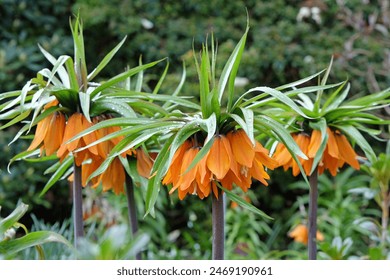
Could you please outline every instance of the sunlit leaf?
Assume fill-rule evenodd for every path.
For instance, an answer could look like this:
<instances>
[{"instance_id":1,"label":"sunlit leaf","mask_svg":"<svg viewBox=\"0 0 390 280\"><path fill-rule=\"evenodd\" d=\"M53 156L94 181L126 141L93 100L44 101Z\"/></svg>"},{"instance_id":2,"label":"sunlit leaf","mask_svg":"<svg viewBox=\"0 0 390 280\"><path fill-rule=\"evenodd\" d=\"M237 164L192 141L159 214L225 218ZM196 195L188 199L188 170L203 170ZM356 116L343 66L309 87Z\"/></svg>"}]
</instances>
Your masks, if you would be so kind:
<instances>
[{"instance_id":1,"label":"sunlit leaf","mask_svg":"<svg viewBox=\"0 0 390 280\"><path fill-rule=\"evenodd\" d=\"M47 182L44 187L40 194L40 196L42 196L55 184L68 169L72 166L73 162L73 157L68 156L59 166L48 181Z\"/></svg>"},{"instance_id":2,"label":"sunlit leaf","mask_svg":"<svg viewBox=\"0 0 390 280\"><path fill-rule=\"evenodd\" d=\"M33 232L19 238L0 242L0 254L8 254L10 255L34 246L40 245L51 242L57 242L62 243L69 247L73 246L61 235L54 232L44 231L36 231L38 232Z\"/></svg>"},{"instance_id":3,"label":"sunlit leaf","mask_svg":"<svg viewBox=\"0 0 390 280\"><path fill-rule=\"evenodd\" d=\"M4 239L3 238L4 233L10 228L17 222L18 222L21 217L26 213L28 209L28 205L24 204L25 203L21 203L12 211L13 212L3 219L0 220L0 240Z\"/></svg>"}]
</instances>

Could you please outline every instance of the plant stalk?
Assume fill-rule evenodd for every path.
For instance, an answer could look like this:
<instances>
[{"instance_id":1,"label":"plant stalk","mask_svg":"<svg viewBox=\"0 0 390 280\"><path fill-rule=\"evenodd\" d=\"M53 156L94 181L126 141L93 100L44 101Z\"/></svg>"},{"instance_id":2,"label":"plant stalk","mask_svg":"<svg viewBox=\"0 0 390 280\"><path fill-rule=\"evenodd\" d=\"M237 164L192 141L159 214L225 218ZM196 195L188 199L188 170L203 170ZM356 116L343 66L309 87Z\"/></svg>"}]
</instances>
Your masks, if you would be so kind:
<instances>
[{"instance_id":1,"label":"plant stalk","mask_svg":"<svg viewBox=\"0 0 390 280\"><path fill-rule=\"evenodd\" d=\"M212 194L212 260L224 260L224 241L225 237L224 230L224 217L225 213L224 204L225 197L221 190L218 187L218 199Z\"/></svg>"},{"instance_id":2,"label":"plant stalk","mask_svg":"<svg viewBox=\"0 0 390 280\"><path fill-rule=\"evenodd\" d=\"M82 195L81 170L81 166L77 166L74 162L73 165L73 171L74 175L73 186L73 198L74 220L74 244L77 249L78 243L80 238L84 236L83 222Z\"/></svg>"},{"instance_id":3,"label":"plant stalk","mask_svg":"<svg viewBox=\"0 0 390 280\"><path fill-rule=\"evenodd\" d=\"M128 208L128 212L130 225L131 226L132 236L134 237L135 235L138 231L138 224L136 208L134 192L134 186L131 178L127 173L126 175L126 192ZM139 251L136 255L136 260L142 260L141 255Z\"/></svg>"},{"instance_id":4,"label":"plant stalk","mask_svg":"<svg viewBox=\"0 0 390 280\"><path fill-rule=\"evenodd\" d=\"M386 193L388 192L383 192L382 199L382 204L381 206L382 210L381 227L382 225L381 243L383 248L385 248L387 243L387 239L388 231L387 231L389 219L389 208L390 194Z\"/></svg>"},{"instance_id":5,"label":"plant stalk","mask_svg":"<svg viewBox=\"0 0 390 280\"><path fill-rule=\"evenodd\" d=\"M317 215L318 201L317 203L318 197L318 168L316 168L310 176L309 179L310 186L309 199L309 213L308 236L308 260L317 260L317 244L316 240L317 226Z\"/></svg>"}]
</instances>

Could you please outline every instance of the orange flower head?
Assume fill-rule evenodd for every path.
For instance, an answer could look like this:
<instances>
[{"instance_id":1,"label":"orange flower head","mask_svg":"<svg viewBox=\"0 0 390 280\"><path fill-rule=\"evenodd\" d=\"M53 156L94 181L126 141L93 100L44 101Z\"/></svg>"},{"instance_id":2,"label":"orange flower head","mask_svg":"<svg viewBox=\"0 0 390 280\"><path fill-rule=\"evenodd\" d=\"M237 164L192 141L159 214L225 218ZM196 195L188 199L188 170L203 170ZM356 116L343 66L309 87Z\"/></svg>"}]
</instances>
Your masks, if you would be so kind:
<instances>
[{"instance_id":1,"label":"orange flower head","mask_svg":"<svg viewBox=\"0 0 390 280\"><path fill-rule=\"evenodd\" d=\"M318 166L318 171L321 175L325 170L329 170L332 176L336 176L338 169L342 167L346 163L356 169L360 168L357 158L357 155L348 141L347 138L338 131L332 131L329 127L327 130L328 140L323 154ZM317 130L313 130L310 136L304 133L292 134L293 138L304 154L306 154L308 158L307 160L299 157L298 158L304 170L306 175L310 175L315 156L319 149L322 137L321 132ZM273 156L279 163L279 166L283 166L285 170L291 167L293 175L297 176L300 172L298 165L292 157L283 143L279 143Z\"/></svg>"},{"instance_id":2,"label":"orange flower head","mask_svg":"<svg viewBox=\"0 0 390 280\"><path fill-rule=\"evenodd\" d=\"M180 199L184 199L187 194L196 194L201 198L207 197L212 191L217 198L218 193L216 181L224 187L230 190L235 186L240 187L245 193L252 184L252 178L257 179L265 185L269 184L265 181L270 178L265 170L264 166L270 169L274 169L278 164L275 160L269 157L268 152L258 141L253 144L243 130L230 131L226 136L224 135L217 135L208 153L190 169L188 169L201 148L194 144L195 141L187 140L175 153L166 175L163 179L162 183L166 185L173 184L170 194L178 190Z\"/></svg>"},{"instance_id":3,"label":"orange flower head","mask_svg":"<svg viewBox=\"0 0 390 280\"><path fill-rule=\"evenodd\" d=\"M307 245L308 243L308 229L306 225L300 224L299 224L287 235L292 238L293 238L295 242L301 243ZM319 241L323 241L324 239L324 237L322 233L318 231L317 231L316 235L316 239Z\"/></svg>"}]
</instances>

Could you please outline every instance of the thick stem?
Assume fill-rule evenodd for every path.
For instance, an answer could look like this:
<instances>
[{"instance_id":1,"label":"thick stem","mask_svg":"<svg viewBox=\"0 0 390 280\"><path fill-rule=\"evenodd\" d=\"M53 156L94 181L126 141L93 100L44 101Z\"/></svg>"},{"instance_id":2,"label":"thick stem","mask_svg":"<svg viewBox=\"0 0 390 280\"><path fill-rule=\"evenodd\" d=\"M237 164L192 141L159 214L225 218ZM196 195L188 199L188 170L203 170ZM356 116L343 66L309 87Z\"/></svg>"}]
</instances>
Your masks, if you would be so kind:
<instances>
[{"instance_id":1,"label":"thick stem","mask_svg":"<svg viewBox=\"0 0 390 280\"><path fill-rule=\"evenodd\" d=\"M384 249L387 243L387 232L389 217L389 204L390 196L386 193L388 192L384 192L384 195L382 195L382 206L381 204L382 211L382 215L381 224L382 228L381 243Z\"/></svg>"},{"instance_id":2,"label":"thick stem","mask_svg":"<svg viewBox=\"0 0 390 280\"><path fill-rule=\"evenodd\" d=\"M310 184L309 203L309 209L308 242L308 256L309 260L317 260L317 246L316 242L317 224L317 210L318 204L317 206L318 192L318 172L317 167L310 176L309 180Z\"/></svg>"},{"instance_id":3,"label":"thick stem","mask_svg":"<svg viewBox=\"0 0 390 280\"><path fill-rule=\"evenodd\" d=\"M74 242L76 249L78 244L80 238L84 236L83 214L82 203L82 194L81 171L81 166L77 166L74 162L73 165L73 170L74 175L73 186L73 198L74 220Z\"/></svg>"},{"instance_id":4,"label":"thick stem","mask_svg":"<svg viewBox=\"0 0 390 280\"><path fill-rule=\"evenodd\" d=\"M224 260L224 241L225 237L224 232L224 195L218 187L218 199L212 194L212 260Z\"/></svg>"},{"instance_id":5,"label":"thick stem","mask_svg":"<svg viewBox=\"0 0 390 280\"><path fill-rule=\"evenodd\" d=\"M135 199L134 192L134 188L132 180L128 174L126 174L126 192L128 208L128 212L130 225L131 226L132 236L134 237L135 235L138 231L138 223L136 209ZM141 260L141 254L137 252L136 257L137 260Z\"/></svg>"}]
</instances>

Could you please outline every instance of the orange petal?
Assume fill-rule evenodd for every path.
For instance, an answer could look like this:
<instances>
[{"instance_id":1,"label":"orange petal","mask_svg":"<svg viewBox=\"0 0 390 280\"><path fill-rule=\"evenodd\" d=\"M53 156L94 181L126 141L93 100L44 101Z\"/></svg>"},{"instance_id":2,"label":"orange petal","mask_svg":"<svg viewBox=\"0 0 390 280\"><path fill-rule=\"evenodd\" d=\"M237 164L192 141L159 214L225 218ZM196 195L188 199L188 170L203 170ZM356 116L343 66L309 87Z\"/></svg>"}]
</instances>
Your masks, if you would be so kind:
<instances>
[{"instance_id":1,"label":"orange petal","mask_svg":"<svg viewBox=\"0 0 390 280\"><path fill-rule=\"evenodd\" d=\"M309 143L307 156L310 158L314 158L320 146L321 142L321 131L317 130L313 130L310 139L310 143Z\"/></svg>"},{"instance_id":2,"label":"orange petal","mask_svg":"<svg viewBox=\"0 0 390 280\"><path fill-rule=\"evenodd\" d=\"M260 143L256 141L256 151L255 156L256 160L260 161L263 165L272 170L277 167L279 166L279 162L276 160L268 156L268 150L263 147Z\"/></svg>"},{"instance_id":3,"label":"orange petal","mask_svg":"<svg viewBox=\"0 0 390 280\"><path fill-rule=\"evenodd\" d=\"M193 161L193 160L199 151L199 149L197 148L189 148L185 153L183 157L182 163L181 170L180 178L177 184L179 185L179 189L184 190L185 190L191 186L191 185L195 180L198 167L198 165L196 165L192 168L189 170L187 170Z\"/></svg>"},{"instance_id":4,"label":"orange petal","mask_svg":"<svg viewBox=\"0 0 390 280\"><path fill-rule=\"evenodd\" d=\"M37 126L33 141L32 142L28 148L27 150L30 151L35 149L43 142L49 128L52 115L49 115L38 123Z\"/></svg>"},{"instance_id":5,"label":"orange petal","mask_svg":"<svg viewBox=\"0 0 390 280\"><path fill-rule=\"evenodd\" d=\"M290 153L287 149L283 143L278 143L274 155L273 153L273 158L278 162L278 166L282 166L286 164L291 161L292 157Z\"/></svg>"},{"instance_id":6,"label":"orange petal","mask_svg":"<svg viewBox=\"0 0 390 280\"><path fill-rule=\"evenodd\" d=\"M96 131L94 131L82 137L85 143L86 147L87 146L94 142L98 139ZM95 145L88 148L88 149L91 153L95 155L99 155L98 147L99 146ZM88 122L88 120L87 119L83 119L83 129L81 130L85 130L91 127L92 127L93 123Z\"/></svg>"},{"instance_id":7,"label":"orange petal","mask_svg":"<svg viewBox=\"0 0 390 280\"><path fill-rule=\"evenodd\" d=\"M248 167L251 167L255 153L254 148L254 146L247 135L244 130L241 129L236 131L230 132L227 135L227 139L229 140L234 158L236 162L237 162Z\"/></svg>"},{"instance_id":8,"label":"orange petal","mask_svg":"<svg viewBox=\"0 0 390 280\"><path fill-rule=\"evenodd\" d=\"M303 243L303 244L307 245L308 241L308 230L306 226L302 224L301 224L297 226L288 234L289 236L289 237L293 238L295 242Z\"/></svg>"},{"instance_id":9,"label":"orange petal","mask_svg":"<svg viewBox=\"0 0 390 280\"><path fill-rule=\"evenodd\" d=\"M214 174L217 179L222 179L226 175L230 168L231 164L232 157L232 153L228 139L222 135L217 135L215 140L209 152L207 159L207 166L210 171Z\"/></svg>"},{"instance_id":10,"label":"orange petal","mask_svg":"<svg viewBox=\"0 0 390 280\"><path fill-rule=\"evenodd\" d=\"M47 134L44 140L45 149L46 151L46 155L50 156L51 155L59 148L62 142L63 137L65 128L65 116L61 113L54 113L50 121L50 123L49 127L47 131Z\"/></svg>"},{"instance_id":11,"label":"orange petal","mask_svg":"<svg viewBox=\"0 0 390 280\"><path fill-rule=\"evenodd\" d=\"M354 168L358 170L361 168L357 159L357 156L355 152L345 136L346 135L339 134L335 134L335 136L340 155L342 159Z\"/></svg>"},{"instance_id":12,"label":"orange petal","mask_svg":"<svg viewBox=\"0 0 390 280\"><path fill-rule=\"evenodd\" d=\"M327 128L328 138L327 146L329 155L334 158L339 158L339 151L337 143L335 138L334 133L330 128Z\"/></svg>"},{"instance_id":13,"label":"orange petal","mask_svg":"<svg viewBox=\"0 0 390 280\"><path fill-rule=\"evenodd\" d=\"M70 128L67 136L69 136L68 140L75 136L81 132L83 131L83 119L85 119L85 117L80 113L75 113L68 119L68 123L66 127L66 128ZM68 144L68 149L71 153L72 152L78 148L79 148L79 143L81 139L82 138L77 138L79 139L74 140ZM66 130L65 133L66 135Z\"/></svg>"},{"instance_id":14,"label":"orange petal","mask_svg":"<svg viewBox=\"0 0 390 280\"><path fill-rule=\"evenodd\" d=\"M147 178L149 178L151 170L153 166L153 162L151 158L146 154L142 148L138 148L137 151L136 156L137 154L137 170L140 176Z\"/></svg>"}]
</instances>

